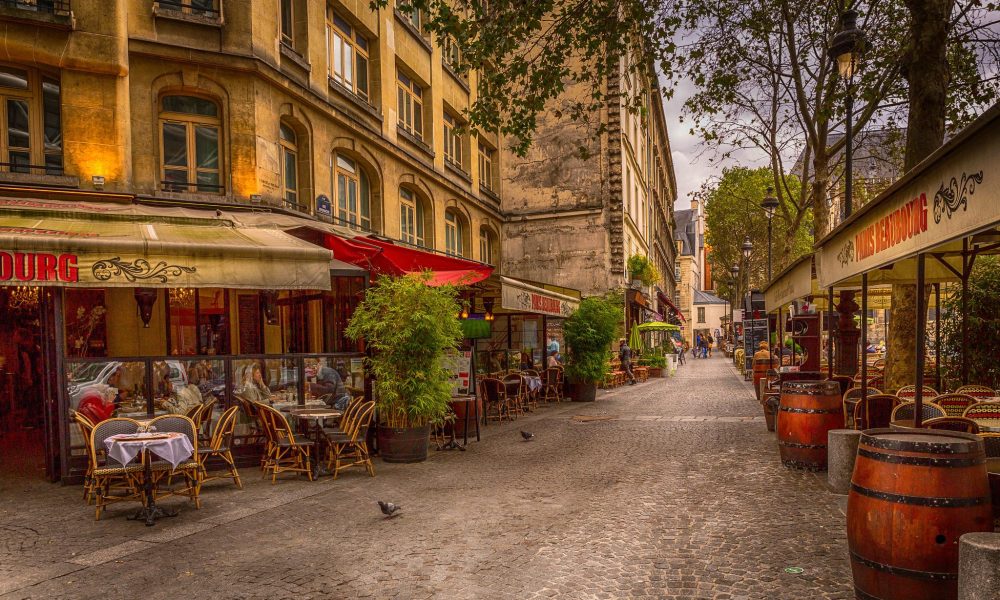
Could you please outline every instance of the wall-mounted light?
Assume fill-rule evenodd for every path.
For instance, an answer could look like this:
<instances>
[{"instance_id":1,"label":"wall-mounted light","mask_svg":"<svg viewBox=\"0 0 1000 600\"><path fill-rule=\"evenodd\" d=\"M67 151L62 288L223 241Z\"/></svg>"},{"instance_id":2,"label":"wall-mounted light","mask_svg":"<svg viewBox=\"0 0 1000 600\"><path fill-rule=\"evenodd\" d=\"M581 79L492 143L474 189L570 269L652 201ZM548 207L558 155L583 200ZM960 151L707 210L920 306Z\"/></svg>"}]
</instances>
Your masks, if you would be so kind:
<instances>
[{"instance_id":1,"label":"wall-mounted light","mask_svg":"<svg viewBox=\"0 0 1000 600\"><path fill-rule=\"evenodd\" d=\"M135 288L134 295L136 301L139 316L143 323L143 328L149 328L149 323L151 319L153 307L156 301L158 294L157 290L153 288Z\"/></svg>"},{"instance_id":2,"label":"wall-mounted light","mask_svg":"<svg viewBox=\"0 0 1000 600\"><path fill-rule=\"evenodd\" d=\"M261 293L261 301L264 317L267 324L274 325L278 323L277 312L277 304L278 294L276 290L263 290Z\"/></svg>"},{"instance_id":3,"label":"wall-mounted light","mask_svg":"<svg viewBox=\"0 0 1000 600\"><path fill-rule=\"evenodd\" d=\"M262 201L262 195L260 194L252 194L248 197L252 203L261 203Z\"/></svg>"},{"instance_id":4,"label":"wall-mounted light","mask_svg":"<svg viewBox=\"0 0 1000 600\"><path fill-rule=\"evenodd\" d=\"M484 312L484 320L489 321L495 321L495 316L493 313L494 304L494 300L490 298L483 300Z\"/></svg>"},{"instance_id":5,"label":"wall-mounted light","mask_svg":"<svg viewBox=\"0 0 1000 600\"><path fill-rule=\"evenodd\" d=\"M92 184L96 190L103 190L105 183L105 177L101 175L92 175Z\"/></svg>"}]
</instances>

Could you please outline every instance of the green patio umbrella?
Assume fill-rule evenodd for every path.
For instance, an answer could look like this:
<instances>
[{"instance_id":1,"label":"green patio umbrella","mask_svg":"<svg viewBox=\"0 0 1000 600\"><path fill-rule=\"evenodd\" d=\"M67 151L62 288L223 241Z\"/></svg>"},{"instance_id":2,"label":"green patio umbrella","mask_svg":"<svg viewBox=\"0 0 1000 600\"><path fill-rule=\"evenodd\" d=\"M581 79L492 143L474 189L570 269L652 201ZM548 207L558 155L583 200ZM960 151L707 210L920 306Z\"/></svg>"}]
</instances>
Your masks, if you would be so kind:
<instances>
[{"instance_id":1,"label":"green patio umbrella","mask_svg":"<svg viewBox=\"0 0 1000 600\"><path fill-rule=\"evenodd\" d=\"M655 321L644 323L638 326L639 331L680 331L680 326L663 322Z\"/></svg>"},{"instance_id":2,"label":"green patio umbrella","mask_svg":"<svg viewBox=\"0 0 1000 600\"><path fill-rule=\"evenodd\" d=\"M633 324L628 343L631 348L633 353L637 354L641 353L643 346L642 339L637 325Z\"/></svg>"}]
</instances>

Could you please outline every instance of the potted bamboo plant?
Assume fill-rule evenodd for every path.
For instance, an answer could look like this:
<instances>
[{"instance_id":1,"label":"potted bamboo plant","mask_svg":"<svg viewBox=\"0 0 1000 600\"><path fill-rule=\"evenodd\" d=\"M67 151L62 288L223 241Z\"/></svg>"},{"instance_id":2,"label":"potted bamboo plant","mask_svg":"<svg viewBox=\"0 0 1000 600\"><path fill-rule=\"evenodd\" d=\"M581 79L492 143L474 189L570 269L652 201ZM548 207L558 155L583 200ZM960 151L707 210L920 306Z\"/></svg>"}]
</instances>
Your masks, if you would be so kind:
<instances>
[{"instance_id":1,"label":"potted bamboo plant","mask_svg":"<svg viewBox=\"0 0 1000 600\"><path fill-rule=\"evenodd\" d=\"M456 349L463 333L458 318L460 307L455 288L450 286L432 287L428 285L430 274L424 273L395 278L380 277L374 287L369 289L351 319L346 334L353 339L364 339L370 351L367 366L373 378L373 388L378 417L377 437L380 455L386 462L419 462L427 458L431 426L442 422L446 415L451 394L449 375L442 360L447 351Z\"/></svg>"},{"instance_id":2,"label":"potted bamboo plant","mask_svg":"<svg viewBox=\"0 0 1000 600\"><path fill-rule=\"evenodd\" d=\"M609 367L608 354L622 321L622 308L620 303L609 297L590 297L584 299L577 310L564 322L564 335L569 351L569 359L566 369L566 373L572 385L572 396L575 401L595 401L597 384L605 377Z\"/></svg>"}]
</instances>

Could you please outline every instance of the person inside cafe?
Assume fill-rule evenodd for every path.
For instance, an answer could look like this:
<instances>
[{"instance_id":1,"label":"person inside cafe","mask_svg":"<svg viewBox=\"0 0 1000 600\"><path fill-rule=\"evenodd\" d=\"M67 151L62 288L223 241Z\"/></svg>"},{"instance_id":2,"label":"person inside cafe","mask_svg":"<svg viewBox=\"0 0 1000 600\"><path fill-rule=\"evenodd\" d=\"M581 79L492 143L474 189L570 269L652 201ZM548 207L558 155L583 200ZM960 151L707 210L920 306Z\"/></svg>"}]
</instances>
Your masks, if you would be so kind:
<instances>
[{"instance_id":1,"label":"person inside cafe","mask_svg":"<svg viewBox=\"0 0 1000 600\"><path fill-rule=\"evenodd\" d=\"M259 364L255 363L243 369L243 379L240 387L236 391L240 396L247 400L270 404L271 400L271 392L264 380L261 368Z\"/></svg>"},{"instance_id":2,"label":"person inside cafe","mask_svg":"<svg viewBox=\"0 0 1000 600\"><path fill-rule=\"evenodd\" d=\"M557 358L557 359L561 361L560 352L560 345L553 335L549 335L548 342L546 348L546 354L549 355L554 352Z\"/></svg>"},{"instance_id":3,"label":"person inside cafe","mask_svg":"<svg viewBox=\"0 0 1000 600\"><path fill-rule=\"evenodd\" d=\"M547 365L546 363L547 368L557 367L561 365L558 359L558 355L557 351L553 350L549 352L547 360Z\"/></svg>"},{"instance_id":4,"label":"person inside cafe","mask_svg":"<svg viewBox=\"0 0 1000 600\"><path fill-rule=\"evenodd\" d=\"M317 396L326 396L326 403L333 408L344 411L351 398L347 391L342 378L337 370L328 366L325 358L321 358L315 382L311 387L313 393Z\"/></svg>"}]
</instances>

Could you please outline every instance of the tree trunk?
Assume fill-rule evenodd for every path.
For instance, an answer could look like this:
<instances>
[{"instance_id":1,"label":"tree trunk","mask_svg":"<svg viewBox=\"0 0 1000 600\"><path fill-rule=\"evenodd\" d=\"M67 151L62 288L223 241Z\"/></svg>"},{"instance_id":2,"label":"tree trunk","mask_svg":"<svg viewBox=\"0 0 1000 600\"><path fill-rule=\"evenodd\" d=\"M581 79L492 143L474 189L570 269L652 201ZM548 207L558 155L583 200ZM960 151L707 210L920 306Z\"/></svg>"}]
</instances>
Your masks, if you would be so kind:
<instances>
[{"instance_id":1,"label":"tree trunk","mask_svg":"<svg viewBox=\"0 0 1000 600\"><path fill-rule=\"evenodd\" d=\"M815 153L813 161L814 180L810 192L811 199L810 203L813 208L814 228L814 237L817 241L830 231L829 209L827 205L827 190L829 182L829 157L823 148Z\"/></svg>"},{"instance_id":2,"label":"tree trunk","mask_svg":"<svg viewBox=\"0 0 1000 600\"><path fill-rule=\"evenodd\" d=\"M909 107L905 163L905 170L909 171L944 143L947 90L950 74L947 59L948 22L955 0L905 0L906 5L911 17L909 46L904 57L904 73L909 85ZM895 285L892 290L892 309L887 343L886 386L890 391L915 382L916 325L926 327L926 315L916 315L916 285ZM924 289L925 299L929 297L929 287Z\"/></svg>"}]
</instances>

